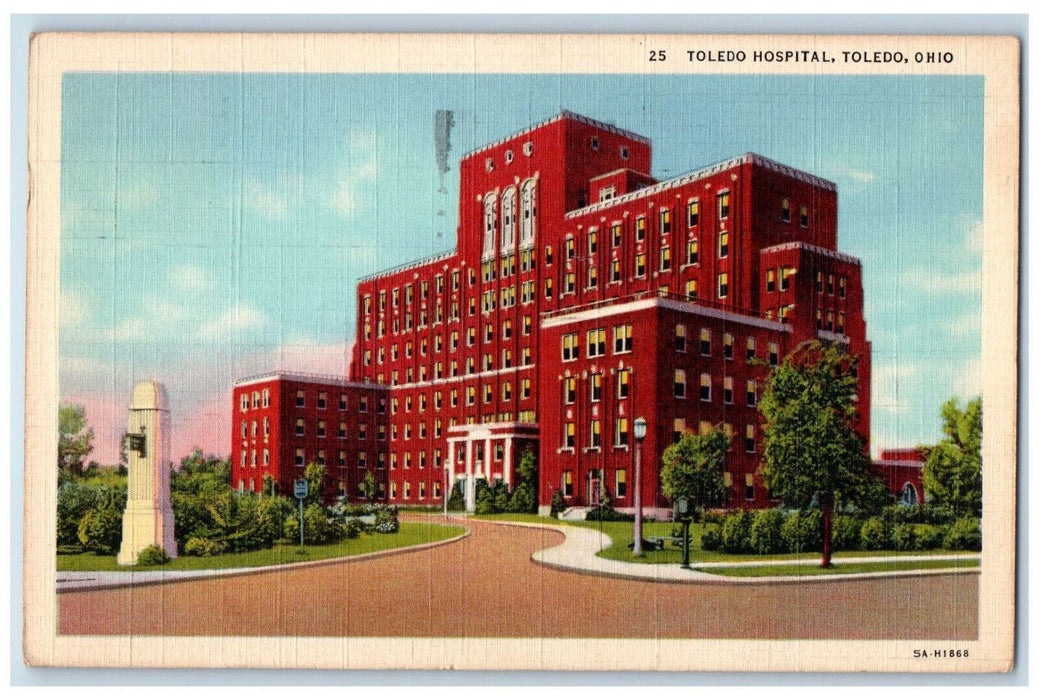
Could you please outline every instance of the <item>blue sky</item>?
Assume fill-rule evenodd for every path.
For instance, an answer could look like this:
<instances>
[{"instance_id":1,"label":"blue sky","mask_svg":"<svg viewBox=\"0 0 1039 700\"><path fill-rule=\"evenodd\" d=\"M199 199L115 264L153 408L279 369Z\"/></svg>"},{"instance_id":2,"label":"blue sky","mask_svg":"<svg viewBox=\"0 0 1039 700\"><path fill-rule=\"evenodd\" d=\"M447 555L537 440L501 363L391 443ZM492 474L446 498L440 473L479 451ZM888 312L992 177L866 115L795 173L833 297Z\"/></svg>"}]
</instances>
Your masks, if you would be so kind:
<instances>
[{"instance_id":1,"label":"blue sky","mask_svg":"<svg viewBox=\"0 0 1039 700\"><path fill-rule=\"evenodd\" d=\"M977 77L740 76L67 74L63 83L60 376L62 399L84 403L97 433L95 459L113 462L133 382L152 377L168 384L177 457L196 445L217 455L229 452L229 391L235 378L278 368L346 373L346 347L354 335L355 283L360 276L453 247L457 220L457 161L463 153L567 109L643 134L653 139L655 176L665 179L750 150L835 181L839 192L839 249L862 259L869 336L873 343L873 449L931 442L939 438L939 407L950 395L971 396L979 392L983 117L983 81ZM433 135L434 113L441 109L455 111L448 174L437 169Z\"/></svg>"}]
</instances>

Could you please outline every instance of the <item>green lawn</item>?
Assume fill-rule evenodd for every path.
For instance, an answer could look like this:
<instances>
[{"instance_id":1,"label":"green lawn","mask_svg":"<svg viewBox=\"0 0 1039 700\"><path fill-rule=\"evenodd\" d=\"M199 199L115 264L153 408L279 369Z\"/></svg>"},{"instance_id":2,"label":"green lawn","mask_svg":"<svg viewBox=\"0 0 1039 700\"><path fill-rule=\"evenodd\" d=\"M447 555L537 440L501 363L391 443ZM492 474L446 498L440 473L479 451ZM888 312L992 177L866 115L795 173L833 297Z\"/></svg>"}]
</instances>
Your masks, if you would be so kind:
<instances>
[{"instance_id":1,"label":"green lawn","mask_svg":"<svg viewBox=\"0 0 1039 700\"><path fill-rule=\"evenodd\" d=\"M466 530L459 526L447 526L421 522L401 522L400 532L392 534L362 534L358 539L346 539L339 543L327 545L306 545L301 551L298 544L281 544L269 549L236 554L227 554L210 557L180 557L163 566L151 567L136 566L124 567L117 564L114 556L101 556L90 553L57 555L57 571L118 571L183 570L238 568L265 566L327 559L374 552L427 543L448 539L462 534Z\"/></svg>"},{"instance_id":2,"label":"green lawn","mask_svg":"<svg viewBox=\"0 0 1039 700\"><path fill-rule=\"evenodd\" d=\"M800 565L737 567L725 567L701 569L706 573L735 577L799 576L847 574L930 569L975 568L980 566L980 559L965 559L961 560L931 560L859 563L840 564L838 559L828 570L815 565Z\"/></svg>"},{"instance_id":3,"label":"green lawn","mask_svg":"<svg viewBox=\"0 0 1039 700\"><path fill-rule=\"evenodd\" d=\"M657 564L682 563L682 550L680 546L668 546L658 551L647 551L644 558L636 560L632 555L629 546L632 542L633 522L562 521L549 517L524 514L497 514L493 515L469 516L479 519L580 527L599 530L611 538L612 544L598 553L600 557L621 561ZM754 555L729 554L700 549L700 541L705 525L693 522L690 527L690 562L734 562L788 560L802 555L808 557L821 556L820 552L805 552L800 554ZM905 552L872 550L868 551L835 551L834 556L855 557L880 557L947 554L960 554L965 553L946 550L930 550ZM643 521L644 537L659 536L670 536L673 524L669 522Z\"/></svg>"}]
</instances>

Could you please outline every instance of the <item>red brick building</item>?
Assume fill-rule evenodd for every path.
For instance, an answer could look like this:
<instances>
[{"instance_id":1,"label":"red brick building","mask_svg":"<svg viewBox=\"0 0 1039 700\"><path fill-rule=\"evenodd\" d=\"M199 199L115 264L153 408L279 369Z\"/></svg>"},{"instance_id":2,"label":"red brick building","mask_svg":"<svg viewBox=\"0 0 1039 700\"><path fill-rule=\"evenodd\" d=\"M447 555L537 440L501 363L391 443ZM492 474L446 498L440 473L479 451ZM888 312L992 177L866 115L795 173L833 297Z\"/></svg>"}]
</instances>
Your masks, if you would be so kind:
<instances>
[{"instance_id":1,"label":"red brick building","mask_svg":"<svg viewBox=\"0 0 1039 700\"><path fill-rule=\"evenodd\" d=\"M633 506L633 419L644 416L650 427L644 443L643 504L649 508L669 506L658 490L659 455L683 432L721 424L733 434L733 449L726 472L731 506L764 507L773 501L755 475L760 456L761 418L756 406L768 368L805 341L818 338L845 345L858 359L861 434L869 436L870 365L859 260L837 251L837 192L833 183L750 153L658 183L651 175L651 147L648 138L565 111L555 117L465 155L461 160L458 242L454 251L366 277L358 283L357 334L350 378L372 391L384 386L388 403L387 498L394 503L427 504L443 499L445 486L461 483L471 508L476 478L512 483L522 450L537 449L543 507L558 489L570 505L585 505L604 487L618 508Z\"/></svg>"},{"instance_id":2,"label":"red brick building","mask_svg":"<svg viewBox=\"0 0 1039 700\"><path fill-rule=\"evenodd\" d=\"M907 449L892 449L882 450L879 459L873 461L873 467L875 472L888 487L891 492L897 495L900 502L909 505L926 502L922 475L925 459L919 450L914 448Z\"/></svg>"},{"instance_id":3,"label":"red brick building","mask_svg":"<svg viewBox=\"0 0 1039 700\"><path fill-rule=\"evenodd\" d=\"M363 491L366 471L373 471L382 491L386 489L388 443L388 393L385 387L345 381L334 377L277 372L238 381L233 390L234 410L231 459L231 486L242 492L262 492L264 476L272 476L276 493L292 496L293 480L303 478L305 464L316 463L326 467L323 498L326 504L347 496L351 501L385 497L385 493L368 494Z\"/></svg>"}]
</instances>

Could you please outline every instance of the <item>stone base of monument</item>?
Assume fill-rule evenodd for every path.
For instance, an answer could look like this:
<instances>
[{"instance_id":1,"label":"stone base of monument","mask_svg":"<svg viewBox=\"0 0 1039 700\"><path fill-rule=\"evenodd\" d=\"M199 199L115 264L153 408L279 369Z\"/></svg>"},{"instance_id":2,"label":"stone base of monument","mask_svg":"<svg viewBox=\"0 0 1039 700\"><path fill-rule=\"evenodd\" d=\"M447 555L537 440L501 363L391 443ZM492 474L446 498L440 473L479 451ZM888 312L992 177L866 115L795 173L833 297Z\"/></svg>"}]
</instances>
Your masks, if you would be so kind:
<instances>
[{"instance_id":1,"label":"stone base of monument","mask_svg":"<svg viewBox=\"0 0 1039 700\"><path fill-rule=\"evenodd\" d=\"M161 528L163 523L173 523L173 512L163 513L153 507L151 500L140 503L128 503L123 516L122 543L117 558L117 564L125 566L136 564L140 552L149 546L156 545L161 547L169 558L177 558L177 546L172 529L162 533Z\"/></svg>"}]
</instances>

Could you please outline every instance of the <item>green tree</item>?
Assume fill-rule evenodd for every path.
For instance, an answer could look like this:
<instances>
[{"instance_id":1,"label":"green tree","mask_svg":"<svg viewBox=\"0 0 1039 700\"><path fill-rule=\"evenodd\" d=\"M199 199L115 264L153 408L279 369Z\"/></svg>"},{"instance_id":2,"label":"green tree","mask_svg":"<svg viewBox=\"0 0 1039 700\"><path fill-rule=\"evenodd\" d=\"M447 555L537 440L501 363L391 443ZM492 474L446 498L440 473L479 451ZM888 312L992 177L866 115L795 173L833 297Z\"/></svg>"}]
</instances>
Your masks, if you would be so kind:
<instances>
[{"instance_id":1,"label":"green tree","mask_svg":"<svg viewBox=\"0 0 1039 700\"><path fill-rule=\"evenodd\" d=\"M376 500L378 493L378 485L377 478L371 470L366 470L363 480L365 498L369 501L373 501Z\"/></svg>"},{"instance_id":2,"label":"green tree","mask_svg":"<svg viewBox=\"0 0 1039 700\"><path fill-rule=\"evenodd\" d=\"M88 426L84 406L75 404L62 404L59 409L58 462L59 470L67 474L82 472L84 460L93 449L94 429Z\"/></svg>"},{"instance_id":3,"label":"green tree","mask_svg":"<svg viewBox=\"0 0 1039 700\"><path fill-rule=\"evenodd\" d=\"M308 483L308 494L304 502L304 506L323 503L323 489L325 477L325 467L313 462L305 466L303 477Z\"/></svg>"},{"instance_id":4,"label":"green tree","mask_svg":"<svg viewBox=\"0 0 1039 700\"><path fill-rule=\"evenodd\" d=\"M524 513L537 513L538 472L537 459L533 449L527 448L522 455L516 469L517 483L509 501L508 508L509 512Z\"/></svg>"},{"instance_id":5,"label":"green tree","mask_svg":"<svg viewBox=\"0 0 1039 700\"><path fill-rule=\"evenodd\" d=\"M920 447L926 459L922 477L929 502L951 508L958 516L971 516L980 517L982 509L981 496L981 465L982 405L980 397L972 399L961 409L958 399L950 398L941 409L944 437L937 445Z\"/></svg>"},{"instance_id":6,"label":"green tree","mask_svg":"<svg viewBox=\"0 0 1039 700\"><path fill-rule=\"evenodd\" d=\"M684 433L679 442L667 447L662 456L663 467L659 473L663 494L672 499L682 496L689 498L694 514L698 515L702 509L724 504L728 494L723 478L724 465L731 441L728 435L717 426L704 434Z\"/></svg>"},{"instance_id":7,"label":"green tree","mask_svg":"<svg viewBox=\"0 0 1039 700\"><path fill-rule=\"evenodd\" d=\"M759 408L765 420L762 478L766 486L789 506L804 508L815 502L821 511L822 567L830 567L833 513L836 508L853 504L866 494L872 492L868 460L862 439L855 430L857 389L853 358L836 347L813 341L801 345L773 370L766 383Z\"/></svg>"}]
</instances>

